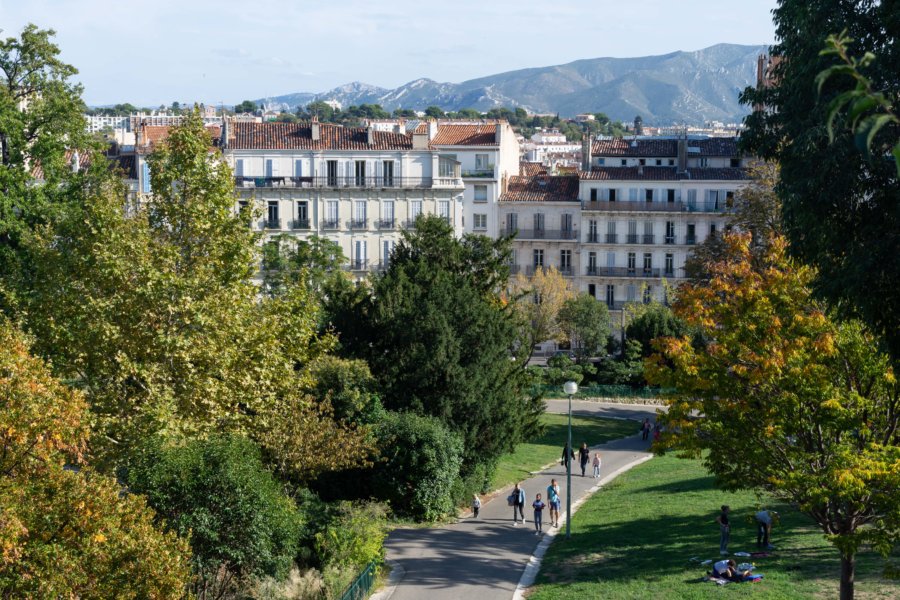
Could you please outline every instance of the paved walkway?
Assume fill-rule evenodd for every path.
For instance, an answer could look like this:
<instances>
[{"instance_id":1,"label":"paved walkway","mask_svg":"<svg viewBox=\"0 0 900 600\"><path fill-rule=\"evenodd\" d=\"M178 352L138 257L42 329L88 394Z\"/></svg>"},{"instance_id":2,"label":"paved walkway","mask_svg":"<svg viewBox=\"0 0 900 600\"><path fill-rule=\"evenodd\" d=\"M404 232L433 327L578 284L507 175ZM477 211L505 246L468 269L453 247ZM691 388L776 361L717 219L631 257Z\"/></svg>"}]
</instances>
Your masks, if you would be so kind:
<instances>
[{"instance_id":1,"label":"paved walkway","mask_svg":"<svg viewBox=\"0 0 900 600\"><path fill-rule=\"evenodd\" d=\"M404 574L390 596L390 600L455 600L461 598L477 598L481 600L508 600L512 598L518 582L540 539L534 532L531 510L526 508L527 524L512 526L512 510L506 503L507 490L483 505L478 519L467 518L445 527L426 529L403 529L392 531L386 543L386 556ZM602 477L647 456L648 443L641 441L635 422L635 435L600 446L603 458ZM626 405L573 400L573 413L642 420L655 414L656 406ZM565 508L565 469L557 464L523 483L528 507L538 492L545 494L551 478L555 477L560 484L564 512ZM589 464L587 477L583 478L573 470L572 484L573 504L598 482L591 477ZM567 402L550 400L547 412L567 412ZM546 509L544 530L548 529L549 513ZM573 432L573 445L578 446L579 438ZM561 530L566 527L561 519Z\"/></svg>"}]
</instances>

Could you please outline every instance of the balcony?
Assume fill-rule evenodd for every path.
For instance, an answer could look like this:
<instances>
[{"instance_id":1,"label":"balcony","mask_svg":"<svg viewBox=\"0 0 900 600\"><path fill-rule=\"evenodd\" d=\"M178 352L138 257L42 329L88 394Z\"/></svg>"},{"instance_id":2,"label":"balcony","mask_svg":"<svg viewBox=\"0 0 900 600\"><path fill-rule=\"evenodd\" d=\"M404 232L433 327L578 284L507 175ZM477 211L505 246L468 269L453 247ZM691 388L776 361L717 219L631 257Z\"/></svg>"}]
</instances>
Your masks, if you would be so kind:
<instances>
[{"instance_id":1,"label":"balcony","mask_svg":"<svg viewBox=\"0 0 900 600\"><path fill-rule=\"evenodd\" d=\"M585 275L589 276L604 277L650 278L660 278L660 269L656 268L644 269L639 269L624 267L611 267L589 266L585 270Z\"/></svg>"},{"instance_id":2,"label":"balcony","mask_svg":"<svg viewBox=\"0 0 900 600\"><path fill-rule=\"evenodd\" d=\"M642 237L642 243L645 244L654 244L655 242L655 236L652 234L644 234Z\"/></svg>"},{"instance_id":3,"label":"balcony","mask_svg":"<svg viewBox=\"0 0 900 600\"><path fill-rule=\"evenodd\" d=\"M310 219L296 219L291 222L291 228L295 230L306 230L310 229Z\"/></svg>"},{"instance_id":4,"label":"balcony","mask_svg":"<svg viewBox=\"0 0 900 600\"><path fill-rule=\"evenodd\" d=\"M272 230L280 230L281 228L280 219L263 219L261 223L261 229Z\"/></svg>"},{"instance_id":5,"label":"balcony","mask_svg":"<svg viewBox=\"0 0 900 600\"><path fill-rule=\"evenodd\" d=\"M322 228L328 230L336 230L340 229L340 221L337 219L327 219L322 222Z\"/></svg>"},{"instance_id":6,"label":"balcony","mask_svg":"<svg viewBox=\"0 0 900 600\"><path fill-rule=\"evenodd\" d=\"M376 225L379 230L393 230L395 227L395 219L391 218L392 219L381 219L376 222Z\"/></svg>"},{"instance_id":7,"label":"balcony","mask_svg":"<svg viewBox=\"0 0 900 600\"><path fill-rule=\"evenodd\" d=\"M674 235L672 236L666 236L665 239L665 244L668 245L673 245L676 243L676 239Z\"/></svg>"},{"instance_id":8,"label":"balcony","mask_svg":"<svg viewBox=\"0 0 900 600\"><path fill-rule=\"evenodd\" d=\"M368 219L352 219L346 222L348 230L368 230Z\"/></svg>"},{"instance_id":9,"label":"balcony","mask_svg":"<svg viewBox=\"0 0 900 600\"><path fill-rule=\"evenodd\" d=\"M479 168L468 170L462 170L461 175L464 178L494 178L494 165L489 165L485 168Z\"/></svg>"},{"instance_id":10,"label":"balcony","mask_svg":"<svg viewBox=\"0 0 900 600\"><path fill-rule=\"evenodd\" d=\"M628 234L626 238L626 243L631 244L635 244L639 243L639 236L636 234Z\"/></svg>"},{"instance_id":11,"label":"balcony","mask_svg":"<svg viewBox=\"0 0 900 600\"><path fill-rule=\"evenodd\" d=\"M522 272L522 267L520 265L514 264L510 264L512 265L508 265L509 269L510 275L516 275Z\"/></svg>"},{"instance_id":12,"label":"balcony","mask_svg":"<svg viewBox=\"0 0 900 600\"><path fill-rule=\"evenodd\" d=\"M405 220L403 223L403 228L409 230L415 229L416 227L416 222L415 218L410 220Z\"/></svg>"},{"instance_id":13,"label":"balcony","mask_svg":"<svg viewBox=\"0 0 900 600\"><path fill-rule=\"evenodd\" d=\"M613 244L617 243L618 238L617 234L609 234L609 233L605 235L605 242L608 244Z\"/></svg>"},{"instance_id":14,"label":"balcony","mask_svg":"<svg viewBox=\"0 0 900 600\"><path fill-rule=\"evenodd\" d=\"M652 212L693 213L697 212L708 213L722 213L730 210L725 201L699 202L693 202L687 203L682 201L666 202L613 201L582 201L582 209L586 211L607 212Z\"/></svg>"},{"instance_id":15,"label":"balcony","mask_svg":"<svg viewBox=\"0 0 900 600\"><path fill-rule=\"evenodd\" d=\"M369 268L369 261L364 259L352 259L349 264L349 270L354 271L367 271Z\"/></svg>"},{"instance_id":16,"label":"balcony","mask_svg":"<svg viewBox=\"0 0 900 600\"><path fill-rule=\"evenodd\" d=\"M685 244L688 245L692 245L696 244L696 237L694 236L690 236L690 235L685 237Z\"/></svg>"},{"instance_id":17,"label":"balcony","mask_svg":"<svg viewBox=\"0 0 900 600\"><path fill-rule=\"evenodd\" d=\"M570 265L564 266L560 265L557 269L562 276L574 276L574 268Z\"/></svg>"},{"instance_id":18,"label":"balcony","mask_svg":"<svg viewBox=\"0 0 900 600\"><path fill-rule=\"evenodd\" d=\"M553 230L545 229L524 229L519 228L515 229L505 229L501 232L503 237L514 235L517 240L568 240L573 241L577 240L576 230L572 229Z\"/></svg>"},{"instance_id":19,"label":"balcony","mask_svg":"<svg viewBox=\"0 0 900 600\"><path fill-rule=\"evenodd\" d=\"M463 189L464 185L461 178L457 176L425 177L359 177L322 176L296 177L287 176L258 177L235 176L235 187L242 188L356 188L362 189L369 188L390 189L407 188L423 189L438 188L450 188Z\"/></svg>"},{"instance_id":20,"label":"balcony","mask_svg":"<svg viewBox=\"0 0 900 600\"><path fill-rule=\"evenodd\" d=\"M586 237L586 243L599 243L599 235L596 233L589 233Z\"/></svg>"}]
</instances>

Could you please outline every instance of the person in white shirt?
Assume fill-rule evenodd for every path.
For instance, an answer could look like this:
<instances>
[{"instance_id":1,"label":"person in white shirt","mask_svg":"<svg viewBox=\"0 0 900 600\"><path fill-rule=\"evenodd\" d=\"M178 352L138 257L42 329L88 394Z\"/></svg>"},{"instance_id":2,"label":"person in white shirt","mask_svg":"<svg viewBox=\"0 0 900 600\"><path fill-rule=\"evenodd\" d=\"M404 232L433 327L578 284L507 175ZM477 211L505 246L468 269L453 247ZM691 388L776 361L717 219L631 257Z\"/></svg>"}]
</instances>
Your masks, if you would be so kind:
<instances>
[{"instance_id":1,"label":"person in white shirt","mask_svg":"<svg viewBox=\"0 0 900 600\"><path fill-rule=\"evenodd\" d=\"M773 513L767 509L763 509L755 514L755 519L757 526L757 546L768 549L774 549L770 542L770 535L773 522Z\"/></svg>"}]
</instances>

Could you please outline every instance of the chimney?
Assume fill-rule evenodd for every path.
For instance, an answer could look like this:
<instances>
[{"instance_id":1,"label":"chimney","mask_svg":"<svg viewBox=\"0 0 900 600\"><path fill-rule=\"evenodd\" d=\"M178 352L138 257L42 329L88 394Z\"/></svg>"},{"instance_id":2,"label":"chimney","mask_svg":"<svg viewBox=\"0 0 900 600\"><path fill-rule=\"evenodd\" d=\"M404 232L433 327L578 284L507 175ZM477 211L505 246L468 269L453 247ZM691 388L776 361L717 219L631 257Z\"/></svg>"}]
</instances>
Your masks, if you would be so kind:
<instances>
[{"instance_id":1,"label":"chimney","mask_svg":"<svg viewBox=\"0 0 900 600\"><path fill-rule=\"evenodd\" d=\"M679 137L677 144L677 173L680 174L685 173L687 169L687 143L686 134Z\"/></svg>"},{"instance_id":2,"label":"chimney","mask_svg":"<svg viewBox=\"0 0 900 600\"><path fill-rule=\"evenodd\" d=\"M314 115L311 120L311 140L315 142L320 140L321 136L320 125L318 121L318 117Z\"/></svg>"},{"instance_id":3,"label":"chimney","mask_svg":"<svg viewBox=\"0 0 900 600\"><path fill-rule=\"evenodd\" d=\"M427 124L428 139L429 141L433 140L436 136L438 132L438 124L435 118L430 118Z\"/></svg>"},{"instance_id":4,"label":"chimney","mask_svg":"<svg viewBox=\"0 0 900 600\"><path fill-rule=\"evenodd\" d=\"M142 123L140 124L136 124L135 129L135 148L140 148L143 144L143 137L144 139L143 130L144 127Z\"/></svg>"},{"instance_id":5,"label":"chimney","mask_svg":"<svg viewBox=\"0 0 900 600\"><path fill-rule=\"evenodd\" d=\"M429 139L428 134L424 132L420 133L413 132L412 137L412 149L417 150L427 150L429 147Z\"/></svg>"},{"instance_id":6,"label":"chimney","mask_svg":"<svg viewBox=\"0 0 900 600\"><path fill-rule=\"evenodd\" d=\"M367 145L375 145L375 135L374 126L370 124L367 128L366 132L367 138Z\"/></svg>"},{"instance_id":7,"label":"chimney","mask_svg":"<svg viewBox=\"0 0 900 600\"><path fill-rule=\"evenodd\" d=\"M223 118L223 124L221 134L221 141L220 145L223 151L228 148L229 137L231 132L230 120L227 116Z\"/></svg>"},{"instance_id":8,"label":"chimney","mask_svg":"<svg viewBox=\"0 0 900 600\"><path fill-rule=\"evenodd\" d=\"M72 156L71 168L73 173L77 173L80 168L80 153L76 149Z\"/></svg>"},{"instance_id":9,"label":"chimney","mask_svg":"<svg viewBox=\"0 0 900 600\"><path fill-rule=\"evenodd\" d=\"M591 153L592 149L591 138L589 130L585 129L582 139L582 171L589 172L591 169L591 164L592 158Z\"/></svg>"},{"instance_id":10,"label":"chimney","mask_svg":"<svg viewBox=\"0 0 900 600\"><path fill-rule=\"evenodd\" d=\"M503 128L505 123L501 121L498 121L495 127L495 142L500 146L502 145L503 135Z\"/></svg>"}]
</instances>

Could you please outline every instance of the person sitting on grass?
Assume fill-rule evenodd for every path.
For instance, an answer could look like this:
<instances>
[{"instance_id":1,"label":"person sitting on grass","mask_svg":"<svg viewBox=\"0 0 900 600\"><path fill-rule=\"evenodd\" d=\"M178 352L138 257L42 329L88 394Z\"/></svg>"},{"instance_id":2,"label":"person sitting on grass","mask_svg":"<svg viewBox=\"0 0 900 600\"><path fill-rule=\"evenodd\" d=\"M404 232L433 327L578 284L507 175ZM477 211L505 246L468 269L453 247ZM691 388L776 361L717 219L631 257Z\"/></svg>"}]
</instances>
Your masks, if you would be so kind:
<instances>
[{"instance_id":1,"label":"person sitting on grass","mask_svg":"<svg viewBox=\"0 0 900 600\"><path fill-rule=\"evenodd\" d=\"M716 562L713 567L712 576L736 582L742 582L750 573L750 571L745 571L741 572L737 570L736 563L733 559L727 559Z\"/></svg>"}]
</instances>

